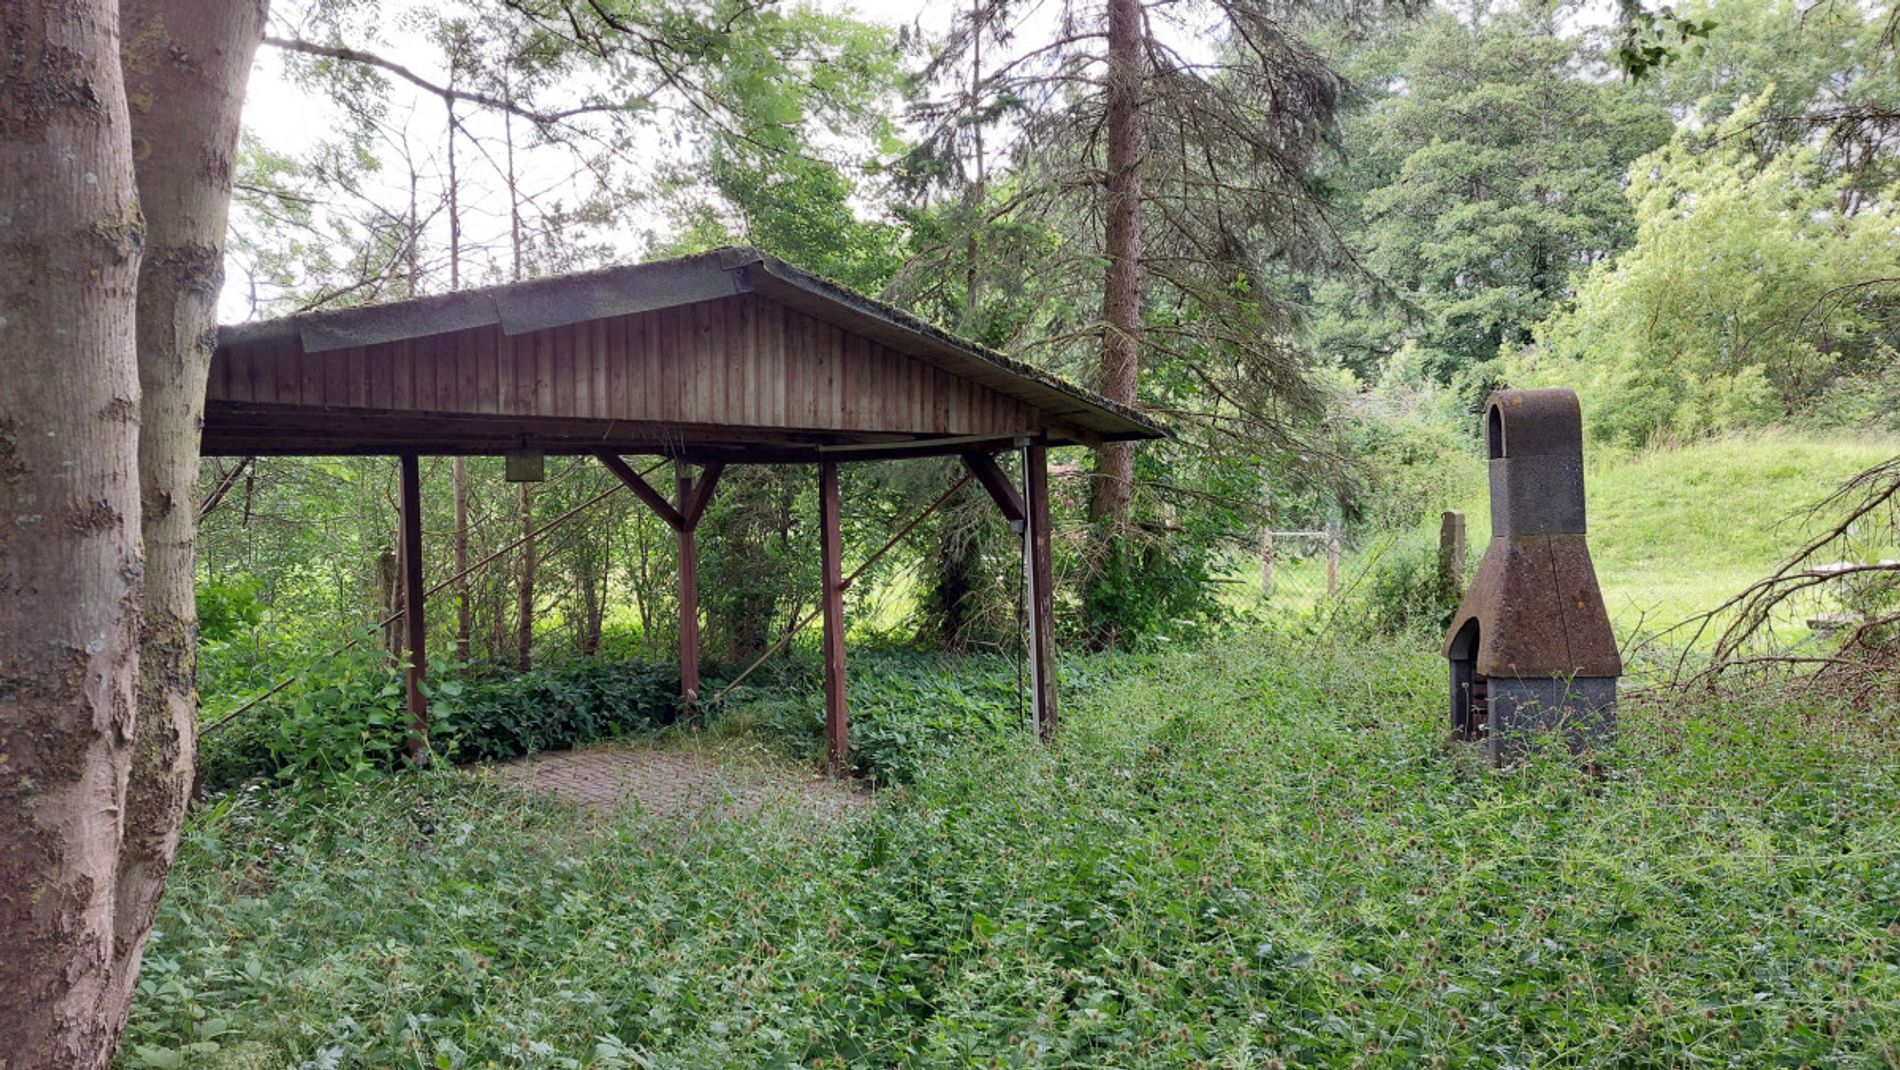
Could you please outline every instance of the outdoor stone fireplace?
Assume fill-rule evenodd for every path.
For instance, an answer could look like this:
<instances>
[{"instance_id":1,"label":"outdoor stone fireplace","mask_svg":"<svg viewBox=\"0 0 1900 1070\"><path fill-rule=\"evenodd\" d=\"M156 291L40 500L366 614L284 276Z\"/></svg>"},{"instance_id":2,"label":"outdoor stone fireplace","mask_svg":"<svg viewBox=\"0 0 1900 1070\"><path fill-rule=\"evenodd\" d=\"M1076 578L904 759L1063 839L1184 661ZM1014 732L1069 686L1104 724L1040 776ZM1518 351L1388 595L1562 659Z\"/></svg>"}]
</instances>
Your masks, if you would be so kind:
<instances>
[{"instance_id":1,"label":"outdoor stone fireplace","mask_svg":"<svg viewBox=\"0 0 1900 1070\"><path fill-rule=\"evenodd\" d=\"M1577 395L1569 389L1499 390L1488 400L1485 417L1493 536L1448 630L1443 651L1449 662L1452 726L1458 738L1483 741L1492 762L1508 761L1540 733L1561 732L1574 751L1613 740L1617 680L1623 668L1586 543L1581 414Z\"/></svg>"}]
</instances>

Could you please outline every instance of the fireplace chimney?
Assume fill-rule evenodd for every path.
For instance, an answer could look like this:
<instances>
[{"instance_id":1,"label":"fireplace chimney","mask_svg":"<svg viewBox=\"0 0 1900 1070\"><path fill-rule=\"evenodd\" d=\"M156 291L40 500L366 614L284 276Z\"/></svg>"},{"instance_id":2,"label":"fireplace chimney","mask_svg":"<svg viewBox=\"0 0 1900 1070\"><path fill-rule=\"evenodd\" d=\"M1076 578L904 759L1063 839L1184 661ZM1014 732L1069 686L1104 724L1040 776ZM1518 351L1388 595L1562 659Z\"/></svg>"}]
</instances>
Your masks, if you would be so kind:
<instances>
[{"instance_id":1,"label":"fireplace chimney","mask_svg":"<svg viewBox=\"0 0 1900 1070\"><path fill-rule=\"evenodd\" d=\"M1511 760L1538 734L1560 731L1573 751L1608 743L1614 738L1614 707L1621 662L1586 543L1581 413L1577 395L1569 389L1499 390L1487 402L1484 425L1489 465L1492 538L1448 631L1443 650L1450 664L1452 726L1458 738L1482 740L1493 763Z\"/></svg>"}]
</instances>

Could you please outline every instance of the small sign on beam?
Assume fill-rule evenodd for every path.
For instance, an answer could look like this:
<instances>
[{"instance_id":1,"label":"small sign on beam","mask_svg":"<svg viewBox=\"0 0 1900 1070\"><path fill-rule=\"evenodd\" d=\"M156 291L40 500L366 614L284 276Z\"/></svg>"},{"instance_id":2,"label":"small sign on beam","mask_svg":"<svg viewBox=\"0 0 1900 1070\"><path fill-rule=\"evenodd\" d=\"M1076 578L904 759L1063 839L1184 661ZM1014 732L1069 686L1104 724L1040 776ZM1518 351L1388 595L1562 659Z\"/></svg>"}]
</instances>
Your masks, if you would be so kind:
<instances>
[{"instance_id":1,"label":"small sign on beam","mask_svg":"<svg viewBox=\"0 0 1900 1070\"><path fill-rule=\"evenodd\" d=\"M542 449L523 449L504 453L506 481L516 483L545 481L545 455Z\"/></svg>"}]
</instances>

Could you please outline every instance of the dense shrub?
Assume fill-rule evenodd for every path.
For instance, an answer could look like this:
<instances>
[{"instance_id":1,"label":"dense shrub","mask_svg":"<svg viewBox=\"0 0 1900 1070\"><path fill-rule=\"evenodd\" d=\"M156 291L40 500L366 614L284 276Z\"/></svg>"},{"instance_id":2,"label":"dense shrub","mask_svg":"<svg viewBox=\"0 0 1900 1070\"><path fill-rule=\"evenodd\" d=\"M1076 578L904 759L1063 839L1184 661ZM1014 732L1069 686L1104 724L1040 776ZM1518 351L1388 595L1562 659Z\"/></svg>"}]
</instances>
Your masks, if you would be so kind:
<instances>
[{"instance_id":1,"label":"dense shrub","mask_svg":"<svg viewBox=\"0 0 1900 1070\"><path fill-rule=\"evenodd\" d=\"M672 724L679 716L679 667L670 663L576 657L523 674L471 668L458 675L438 666L431 679L431 749L439 761L495 760L572 747ZM403 677L381 653L364 652L334 658L300 677L294 685L203 740L200 761L203 784L214 791L257 778L323 782L348 781L404 763L408 720ZM1027 723L1027 669L1011 657L945 655L874 649L853 651L848 664L852 770L878 784L909 783L931 765L965 749L1018 738ZM822 667L817 657L802 652L777 662L707 712L708 724L728 718L754 728L796 760L818 762L825 751ZM1136 661L1131 658L1064 659L1060 683L1063 698L1073 700ZM716 676L707 675L707 696L718 692Z\"/></svg>"},{"instance_id":2,"label":"dense shrub","mask_svg":"<svg viewBox=\"0 0 1900 1070\"><path fill-rule=\"evenodd\" d=\"M1216 579L1236 546L1253 542L1261 521L1260 505L1274 467L1259 456L1192 449L1181 439L1147 444L1134 455L1136 490L1126 517L1088 519L1089 530L1063 537L1059 518L1054 548L1058 606L1055 621L1064 642L1093 650L1144 651L1190 638L1207 638L1233 621ZM1092 480L1057 479L1051 488L1055 516L1088 517L1087 493ZM1071 583L1077 600L1073 612L1064 611Z\"/></svg>"},{"instance_id":3,"label":"dense shrub","mask_svg":"<svg viewBox=\"0 0 1900 1070\"><path fill-rule=\"evenodd\" d=\"M1852 396L1881 392L1877 382L1895 357L1889 341L1892 280L1900 274L1900 245L1893 240L1900 204L1884 198L1845 214L1847 178L1830 176L1819 148L1803 142L1764 162L1749 149L1747 133L1762 121L1768 96L1744 105L1711 132L1690 129L1631 167L1628 195L1640 219L1636 245L1611 261L1601 261L1580 278L1574 307L1558 311L1536 328L1537 347L1505 362L1514 386L1571 385L1586 395L1585 418L1593 438L1629 445L1762 426L1802 412L1833 388ZM1849 383L1864 375L1877 381L1856 388Z\"/></svg>"},{"instance_id":4,"label":"dense shrub","mask_svg":"<svg viewBox=\"0 0 1900 1070\"><path fill-rule=\"evenodd\" d=\"M936 764L964 753L1019 741L1029 729L1027 667L1006 656L958 656L891 650L853 651L847 667L852 772L878 785L910 784ZM782 665L769 683L740 689L716 716L742 721L775 741L791 758L816 762L824 753L824 715L821 666L817 659L803 655ZM1059 666L1059 688L1063 701L1075 701L1142 660L1136 657L1101 655L1088 658L1066 657Z\"/></svg>"},{"instance_id":5,"label":"dense shrub","mask_svg":"<svg viewBox=\"0 0 1900 1070\"><path fill-rule=\"evenodd\" d=\"M1082 592L1085 620L1090 632L1087 640L1091 645L1125 650L1138 649L1157 641L1209 634L1227 615L1211 578L1218 561L1213 540L1123 537L1103 540L1093 576Z\"/></svg>"},{"instance_id":6,"label":"dense shrub","mask_svg":"<svg viewBox=\"0 0 1900 1070\"><path fill-rule=\"evenodd\" d=\"M1482 475L1475 408L1489 391L1490 382L1481 375L1461 381L1459 389L1433 383L1419 351L1408 346L1393 357L1380 380L1363 388L1356 382L1339 383L1332 423L1339 452L1357 461L1347 472L1346 501L1351 529L1406 527L1468 497Z\"/></svg>"},{"instance_id":7,"label":"dense shrub","mask_svg":"<svg viewBox=\"0 0 1900 1070\"><path fill-rule=\"evenodd\" d=\"M679 711L680 677L677 664L577 658L531 672L464 684L432 710L432 746L457 761L508 758L544 750L564 749L673 722Z\"/></svg>"},{"instance_id":8,"label":"dense shrub","mask_svg":"<svg viewBox=\"0 0 1900 1070\"><path fill-rule=\"evenodd\" d=\"M197 619L201 640L213 643L223 643L248 630L256 627L262 618L264 607L259 597L261 582L250 576L225 577L213 575L197 584L195 595Z\"/></svg>"},{"instance_id":9,"label":"dense shrub","mask_svg":"<svg viewBox=\"0 0 1900 1070\"><path fill-rule=\"evenodd\" d=\"M575 657L526 674L459 676L438 665L431 674L430 748L438 759L456 762L507 758L549 749L563 749L668 723L678 714L679 676L676 664ZM381 652L359 651L330 658L300 676L294 684L201 740L199 777L206 788L215 790L256 778L326 782L353 781L366 774L398 767L408 752L406 686L399 670Z\"/></svg>"},{"instance_id":10,"label":"dense shrub","mask_svg":"<svg viewBox=\"0 0 1900 1070\"><path fill-rule=\"evenodd\" d=\"M855 773L879 783L905 783L915 780L927 767L966 747L981 745L1026 722L1026 690L1018 691L1012 666L1002 659L903 658L886 656L851 676L850 695L852 702L852 766Z\"/></svg>"},{"instance_id":11,"label":"dense shrub","mask_svg":"<svg viewBox=\"0 0 1900 1070\"><path fill-rule=\"evenodd\" d=\"M1364 574L1349 595L1346 610L1340 614L1340 622L1361 633L1387 635L1437 631L1447 626L1462 594L1441 572L1438 557L1439 549L1436 534L1417 528L1396 533L1368 548Z\"/></svg>"},{"instance_id":12,"label":"dense shrub","mask_svg":"<svg viewBox=\"0 0 1900 1070\"><path fill-rule=\"evenodd\" d=\"M221 725L200 739L200 779L204 787L215 790L257 777L333 782L353 780L367 773L392 767L404 754L406 729L405 688L401 675L381 652L356 651L331 658L298 677L286 690L243 712L226 726L217 710L209 708L207 724Z\"/></svg>"}]
</instances>

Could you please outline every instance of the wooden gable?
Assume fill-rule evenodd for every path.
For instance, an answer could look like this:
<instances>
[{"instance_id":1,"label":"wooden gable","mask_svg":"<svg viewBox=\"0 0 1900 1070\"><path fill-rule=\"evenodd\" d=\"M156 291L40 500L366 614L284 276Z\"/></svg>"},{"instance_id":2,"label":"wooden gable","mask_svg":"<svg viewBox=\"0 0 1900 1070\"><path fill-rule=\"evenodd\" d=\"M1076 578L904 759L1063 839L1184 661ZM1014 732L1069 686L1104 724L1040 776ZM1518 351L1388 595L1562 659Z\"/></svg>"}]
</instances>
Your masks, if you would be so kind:
<instances>
[{"instance_id":1,"label":"wooden gable","mask_svg":"<svg viewBox=\"0 0 1900 1070\"><path fill-rule=\"evenodd\" d=\"M226 346L214 358L207 394L212 410L228 407L262 417L265 409L454 416L502 416L530 420L585 420L828 432L840 435L1009 436L1037 433L1041 415L1026 403L752 292L738 295L507 336L497 324L367 346L307 353L295 339Z\"/></svg>"}]
</instances>

